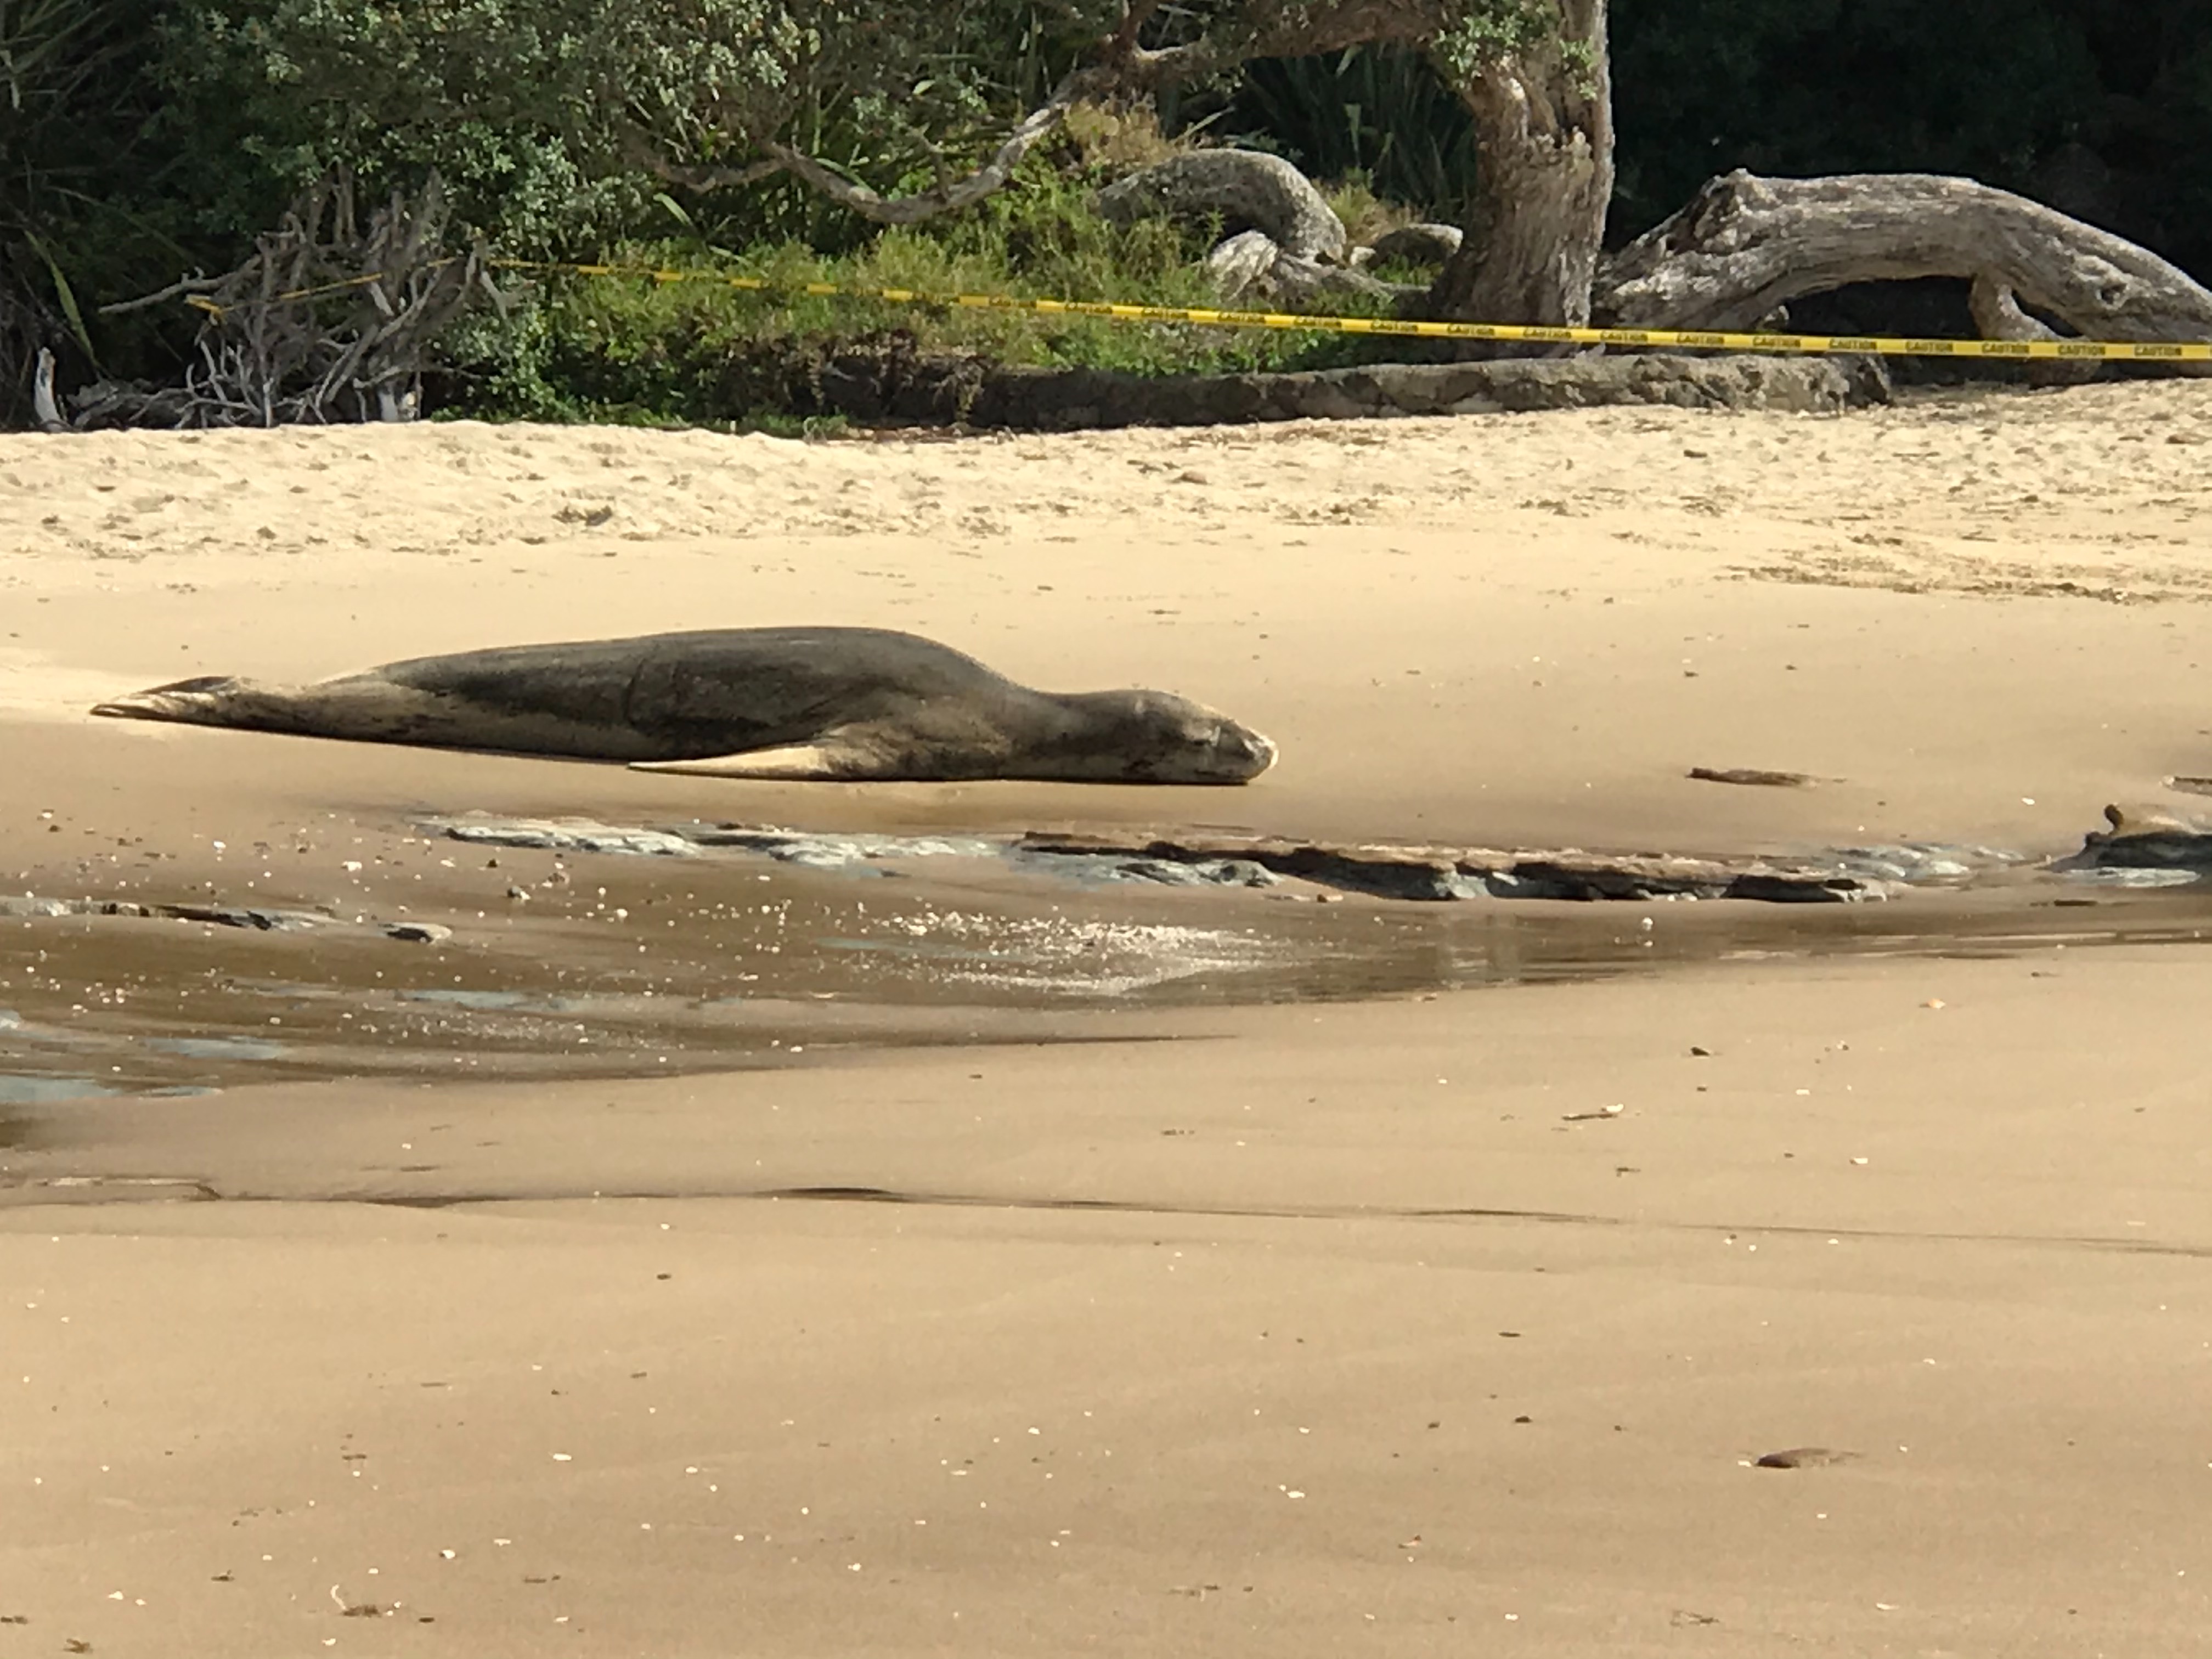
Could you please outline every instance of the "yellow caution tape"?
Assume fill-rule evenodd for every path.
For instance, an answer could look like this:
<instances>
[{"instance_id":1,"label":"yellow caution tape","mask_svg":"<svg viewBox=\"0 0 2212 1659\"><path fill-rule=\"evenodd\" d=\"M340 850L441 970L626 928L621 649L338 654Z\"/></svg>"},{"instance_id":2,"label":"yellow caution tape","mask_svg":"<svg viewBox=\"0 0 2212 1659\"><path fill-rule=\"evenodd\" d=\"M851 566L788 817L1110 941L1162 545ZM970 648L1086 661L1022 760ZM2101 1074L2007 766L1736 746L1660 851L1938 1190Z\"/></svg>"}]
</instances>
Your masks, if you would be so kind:
<instances>
[{"instance_id":1,"label":"yellow caution tape","mask_svg":"<svg viewBox=\"0 0 2212 1659\"><path fill-rule=\"evenodd\" d=\"M2020 341L1533 325L1311 315L964 294L935 295L910 289L799 283L672 269L499 260L497 267L585 275L642 277L663 283L703 281L744 291L870 299L890 302L1217 326L1396 337L1477 339L1503 342L1652 347L1808 355L1864 355L2016 359L2108 360L2212 362L2212 342L2110 342L2061 338Z\"/></svg>"},{"instance_id":2,"label":"yellow caution tape","mask_svg":"<svg viewBox=\"0 0 2212 1659\"><path fill-rule=\"evenodd\" d=\"M289 290L270 296L272 301L287 301L315 297L372 285L381 280L382 273L369 273L313 287ZM225 307L202 295L186 295L183 302L204 312L219 322L239 306ZM456 262L449 258L433 262L433 268Z\"/></svg>"},{"instance_id":3,"label":"yellow caution tape","mask_svg":"<svg viewBox=\"0 0 2212 1659\"><path fill-rule=\"evenodd\" d=\"M2032 360L2212 362L2212 342L2121 342L2074 339L1998 340L1536 325L1314 315L967 294L938 295L910 289L799 282L663 268L501 259L487 262L496 268L586 276L640 277L664 284L703 281L740 291L866 299L893 303L1250 329L1558 344L1643 347L1806 355L1859 355ZM374 275L274 297L281 300L309 297L376 281ZM195 295L186 301L221 318L225 309Z\"/></svg>"}]
</instances>

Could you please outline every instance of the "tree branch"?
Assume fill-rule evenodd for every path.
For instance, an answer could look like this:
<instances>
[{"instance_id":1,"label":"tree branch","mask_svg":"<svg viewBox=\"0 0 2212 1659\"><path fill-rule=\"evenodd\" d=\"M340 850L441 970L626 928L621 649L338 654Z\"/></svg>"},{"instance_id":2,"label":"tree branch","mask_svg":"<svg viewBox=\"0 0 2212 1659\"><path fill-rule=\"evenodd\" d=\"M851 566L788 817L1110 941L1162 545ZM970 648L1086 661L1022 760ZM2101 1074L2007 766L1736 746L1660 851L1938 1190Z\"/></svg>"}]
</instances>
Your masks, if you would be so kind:
<instances>
[{"instance_id":1,"label":"tree branch","mask_svg":"<svg viewBox=\"0 0 2212 1659\"><path fill-rule=\"evenodd\" d=\"M1003 187L1031 147L1058 128L1072 106L1087 94L1103 89L1103 78L1096 70L1079 70L1064 79L1046 103L1024 118L989 161L963 179L951 180L912 196L888 199L864 185L848 180L817 159L774 140L762 140L760 147L777 167L786 170L862 216L879 224L906 225L969 205Z\"/></svg>"},{"instance_id":2,"label":"tree branch","mask_svg":"<svg viewBox=\"0 0 2212 1659\"><path fill-rule=\"evenodd\" d=\"M643 132L625 125L621 144L626 159L666 183L702 193L747 185L785 170L785 164L777 159L763 160L739 168L671 161L657 151Z\"/></svg>"},{"instance_id":3,"label":"tree branch","mask_svg":"<svg viewBox=\"0 0 2212 1659\"><path fill-rule=\"evenodd\" d=\"M100 315L116 315L150 307L184 295L208 293L221 286L228 277L185 277L155 293L129 301L110 303L98 307Z\"/></svg>"},{"instance_id":4,"label":"tree branch","mask_svg":"<svg viewBox=\"0 0 2212 1659\"><path fill-rule=\"evenodd\" d=\"M1129 34L1127 53L1105 64L1119 89L1149 93L1171 83L1198 78L1258 58L1311 56L1360 45L1424 44L1449 25L1452 7L1449 0L1309 0L1309 3L1281 6L1245 28L1227 34L1210 34L1182 45L1152 49L1139 46L1127 21L1113 43ZM1133 0L1131 10L1149 16L1155 6Z\"/></svg>"},{"instance_id":5,"label":"tree branch","mask_svg":"<svg viewBox=\"0 0 2212 1659\"><path fill-rule=\"evenodd\" d=\"M1122 20L1114 33L1105 41L1104 63L1110 69L1127 64L1139 52L1139 35L1143 27L1159 9L1163 0L1125 0Z\"/></svg>"}]
</instances>

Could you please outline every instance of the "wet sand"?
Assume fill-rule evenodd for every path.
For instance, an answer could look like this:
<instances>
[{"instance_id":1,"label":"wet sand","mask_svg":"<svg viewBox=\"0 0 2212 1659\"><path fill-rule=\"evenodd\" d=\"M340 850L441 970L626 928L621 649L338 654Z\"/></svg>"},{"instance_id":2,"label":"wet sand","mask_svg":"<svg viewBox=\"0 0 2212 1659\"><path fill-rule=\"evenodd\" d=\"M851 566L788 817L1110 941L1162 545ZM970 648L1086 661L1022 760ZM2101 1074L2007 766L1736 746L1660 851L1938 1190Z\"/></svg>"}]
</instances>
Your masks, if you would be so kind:
<instances>
[{"instance_id":1,"label":"wet sand","mask_svg":"<svg viewBox=\"0 0 2212 1659\"><path fill-rule=\"evenodd\" d=\"M67 1147L9 1154L18 1170L190 1177L230 1202L94 1183L0 1215L9 1273L9 1610L112 1653L404 1648L424 1652L1009 1651L1464 1651L1472 1637L1546 1653L2185 1651L2202 1626L2203 1390L2212 1330L2201 1072L2186 1038L2212 980L2201 949L2155 954L1702 973L1650 983L1512 988L1421 1003L1144 1018L1176 1043L918 1054L795 1073L623 1086L323 1087L76 1109ZM1860 1454L1835 1467L1760 1470L1746 1460L1808 1444Z\"/></svg>"},{"instance_id":2,"label":"wet sand","mask_svg":"<svg viewBox=\"0 0 2212 1659\"><path fill-rule=\"evenodd\" d=\"M2149 386L1932 403L1837 421L1628 412L1219 433L814 446L693 435L476 428L0 441L0 889L458 919L445 945L88 917L0 921L0 1007L136 1055L149 1033L280 1024L277 1060L172 1054L218 1094L80 1097L0 1108L0 1380L15 1397L1 1474L0 1652L729 1653L1448 1651L1674 1654L2183 1651L2204 1626L2203 1384L2212 1354L2201 1041L2212 908L2190 892L1960 910L1948 949L1938 899L1749 924L1661 907L1535 907L1508 921L1452 908L914 882L890 908L988 915L994 934L1111 924L1256 940L1319 969L1253 985L1209 957L1176 995L1120 983L1080 946L1036 984L854 976L769 940L847 934L864 883L779 869L747 921L653 861L483 854L424 838L422 816L468 811L900 830L1209 823L1274 833L1732 854L1917 837L2063 851L2109 799L2158 799L2165 775L2212 771L2202 599L2212 591L2212 388ZM94 697L199 672L307 678L441 648L679 626L824 620L914 627L1047 685L1170 684L1271 732L1285 763L1245 791L778 787L88 720ZM454 1002L394 1040L338 1027L457 983L465 992L625 996L581 1025L639 1036L616 1058L583 1054L558 1018ZM1802 791L1694 782L1695 765L1808 772ZM1919 930L1911 948L1842 951L1853 930ZM1752 1460L1808 1445L1856 1455L1781 1470Z\"/></svg>"}]
</instances>

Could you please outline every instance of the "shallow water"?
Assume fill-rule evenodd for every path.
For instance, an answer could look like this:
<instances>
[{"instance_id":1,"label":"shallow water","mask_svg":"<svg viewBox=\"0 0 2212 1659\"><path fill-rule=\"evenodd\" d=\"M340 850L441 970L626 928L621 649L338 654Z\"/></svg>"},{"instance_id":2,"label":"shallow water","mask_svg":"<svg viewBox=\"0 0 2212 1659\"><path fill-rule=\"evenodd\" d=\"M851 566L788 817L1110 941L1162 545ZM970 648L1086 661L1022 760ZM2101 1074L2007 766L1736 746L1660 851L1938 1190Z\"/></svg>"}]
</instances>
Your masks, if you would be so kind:
<instances>
[{"instance_id":1,"label":"shallow water","mask_svg":"<svg viewBox=\"0 0 2212 1659\"><path fill-rule=\"evenodd\" d=\"M357 1075L488 1078L640 1075L796 1064L853 1047L1074 1040L1066 1012L1405 996L1478 987L1845 954L2000 955L2025 949L2194 939L2212 931L2212 898L2200 887L2153 891L2034 880L1919 893L1883 904L1765 905L1736 902L1411 903L1281 883L1158 884L957 855L899 862L469 849L424 840L391 854L382 884L321 904L330 916L271 930L148 915L20 913L0 922L0 1105ZM257 902L313 907L312 894L276 896L259 889ZM428 943L390 937L394 921L428 927Z\"/></svg>"}]
</instances>

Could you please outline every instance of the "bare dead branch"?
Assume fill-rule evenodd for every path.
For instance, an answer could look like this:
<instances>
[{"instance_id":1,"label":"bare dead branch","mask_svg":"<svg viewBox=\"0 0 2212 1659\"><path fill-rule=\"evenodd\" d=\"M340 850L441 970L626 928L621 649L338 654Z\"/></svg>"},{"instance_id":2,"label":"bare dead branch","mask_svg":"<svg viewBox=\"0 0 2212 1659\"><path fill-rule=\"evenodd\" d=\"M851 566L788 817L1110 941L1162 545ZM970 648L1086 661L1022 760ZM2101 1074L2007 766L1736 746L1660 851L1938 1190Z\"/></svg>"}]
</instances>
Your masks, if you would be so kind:
<instances>
[{"instance_id":1,"label":"bare dead branch","mask_svg":"<svg viewBox=\"0 0 2212 1659\"><path fill-rule=\"evenodd\" d=\"M128 301L110 303L98 307L100 315L116 315L149 308L188 295L210 293L227 279L220 277L191 276L182 279L155 293Z\"/></svg>"},{"instance_id":2,"label":"bare dead branch","mask_svg":"<svg viewBox=\"0 0 2212 1659\"><path fill-rule=\"evenodd\" d=\"M42 429L50 432L68 429L56 399L54 388L55 357L52 349L42 346L38 350L35 361L33 394L33 409L34 416Z\"/></svg>"},{"instance_id":3,"label":"bare dead branch","mask_svg":"<svg viewBox=\"0 0 2212 1659\"><path fill-rule=\"evenodd\" d=\"M207 313L181 388L151 389L101 383L71 396L70 423L78 428L128 423L180 427L410 419L419 403L422 375L437 337L487 282L482 248L449 254L444 249L449 209L434 175L413 200L398 192L362 222L349 177L340 172L320 181L297 200L243 265L223 276L187 278L157 295L109 309L126 309L166 299L191 296Z\"/></svg>"}]
</instances>

